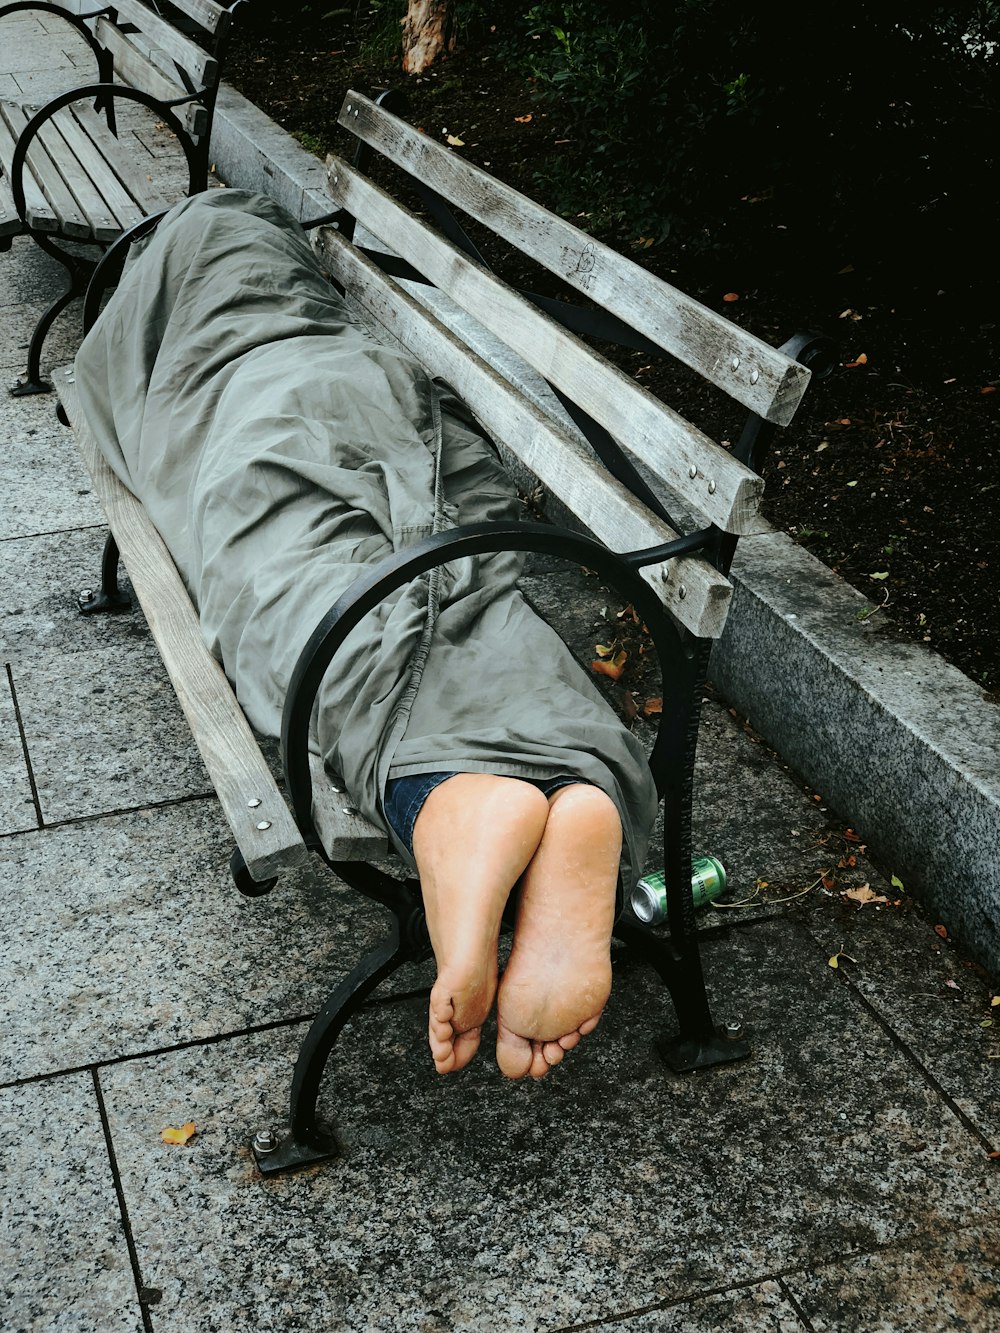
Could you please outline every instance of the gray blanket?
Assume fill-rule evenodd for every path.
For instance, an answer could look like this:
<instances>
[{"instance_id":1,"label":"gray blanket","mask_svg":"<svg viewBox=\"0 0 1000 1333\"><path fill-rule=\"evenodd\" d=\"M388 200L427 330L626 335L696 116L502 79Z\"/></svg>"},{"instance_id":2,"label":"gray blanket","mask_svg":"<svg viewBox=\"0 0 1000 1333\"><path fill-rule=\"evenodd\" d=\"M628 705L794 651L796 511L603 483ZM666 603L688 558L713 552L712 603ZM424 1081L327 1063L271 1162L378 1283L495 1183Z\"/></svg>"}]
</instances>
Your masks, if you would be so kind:
<instances>
[{"instance_id":1,"label":"gray blanket","mask_svg":"<svg viewBox=\"0 0 1000 1333\"><path fill-rule=\"evenodd\" d=\"M220 190L184 202L168 215L130 263L119 288L77 354L76 375L83 412L113 470L142 501L168 546L200 615L205 640L224 667L249 718L259 731L276 736L292 666L313 628L363 567L441 527L519 516L514 488L463 405L432 381L411 358L374 340L326 280L300 228L268 198ZM410 584L365 618L338 654L322 687L316 721L318 748L364 814L384 827L380 804L387 777L444 769L539 777L573 773L602 787L618 805L626 834L625 885L641 867L656 799L643 753L552 630L528 607L516 586L521 557L506 553L455 562Z\"/></svg>"}]
</instances>

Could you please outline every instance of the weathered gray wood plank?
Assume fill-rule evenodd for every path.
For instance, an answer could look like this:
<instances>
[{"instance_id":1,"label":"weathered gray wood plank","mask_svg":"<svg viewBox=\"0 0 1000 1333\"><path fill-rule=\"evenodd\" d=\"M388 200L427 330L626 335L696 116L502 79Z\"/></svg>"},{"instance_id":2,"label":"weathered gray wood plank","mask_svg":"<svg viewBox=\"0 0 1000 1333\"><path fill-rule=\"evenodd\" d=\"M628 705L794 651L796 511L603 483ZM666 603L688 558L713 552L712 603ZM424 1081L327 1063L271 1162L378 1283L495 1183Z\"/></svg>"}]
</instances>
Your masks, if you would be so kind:
<instances>
[{"instance_id":1,"label":"weathered gray wood plank","mask_svg":"<svg viewBox=\"0 0 1000 1333\"><path fill-rule=\"evenodd\" d=\"M172 80L134 44L106 19L98 18L95 29L95 37L112 53L115 69L121 79L135 88L145 91L161 101L168 102L188 92L179 81ZM183 125L195 136L204 133L208 120L207 110L199 101L175 108L175 113Z\"/></svg>"},{"instance_id":2,"label":"weathered gray wood plank","mask_svg":"<svg viewBox=\"0 0 1000 1333\"><path fill-rule=\"evenodd\" d=\"M116 228L113 235L129 227L143 216L143 212L123 185L117 170L108 160L105 149L116 152L116 142L104 123L85 104L75 103L63 109L69 113L59 119L59 129L80 164L83 173L104 201L105 210L110 213ZM93 118L91 124L96 123L97 143L87 131L86 124L88 111ZM81 110L84 114L84 123L79 119ZM112 239L106 235L99 239Z\"/></svg>"},{"instance_id":3,"label":"weathered gray wood plank","mask_svg":"<svg viewBox=\"0 0 1000 1333\"><path fill-rule=\"evenodd\" d=\"M333 860L353 861L383 858L390 853L388 835L352 809L346 792L334 790L320 757L315 754L310 754L310 765L313 787L313 819L327 855Z\"/></svg>"},{"instance_id":4,"label":"weathered gray wood plank","mask_svg":"<svg viewBox=\"0 0 1000 1333\"><path fill-rule=\"evenodd\" d=\"M194 84L206 85L215 81L219 72L218 62L214 57L205 52L168 22L161 18L138 0L115 0L118 21L132 24L144 34L152 44L189 74Z\"/></svg>"},{"instance_id":5,"label":"weathered gray wood plank","mask_svg":"<svg viewBox=\"0 0 1000 1333\"><path fill-rule=\"evenodd\" d=\"M323 228L315 241L330 272L371 316L427 367L431 374L442 377L460 395L493 438L504 443L554 493L594 536L616 551L640 549L671 541L677 534L650 513L596 461L578 440L520 395L515 388L335 231ZM732 591L730 583L703 559L686 557L646 568L641 574L665 604L685 626L700 636L714 638L722 632Z\"/></svg>"},{"instance_id":6,"label":"weathered gray wood plank","mask_svg":"<svg viewBox=\"0 0 1000 1333\"><path fill-rule=\"evenodd\" d=\"M76 438L153 635L246 864L254 878L263 879L308 861L307 850L224 674L202 640L197 615L164 544L139 501L121 483L101 455L80 411L72 370L64 367L52 376L75 432Z\"/></svg>"},{"instance_id":7,"label":"weathered gray wood plank","mask_svg":"<svg viewBox=\"0 0 1000 1333\"><path fill-rule=\"evenodd\" d=\"M231 13L213 0L173 0L173 6L197 22L206 32L216 35L224 35L229 26L231 19Z\"/></svg>"},{"instance_id":8,"label":"weathered gray wood plank","mask_svg":"<svg viewBox=\"0 0 1000 1333\"><path fill-rule=\"evenodd\" d=\"M808 384L810 372L758 338L648 272L436 142L360 94L348 92L339 119L340 124L589 297L631 325L755 413L782 426L790 420Z\"/></svg>"},{"instance_id":9,"label":"weathered gray wood plank","mask_svg":"<svg viewBox=\"0 0 1000 1333\"><path fill-rule=\"evenodd\" d=\"M12 194L10 190L7 176L3 173L0 177L0 238L19 234L23 228L15 208ZM2 145L0 145L0 153L2 153Z\"/></svg>"},{"instance_id":10,"label":"weathered gray wood plank","mask_svg":"<svg viewBox=\"0 0 1000 1333\"><path fill-rule=\"evenodd\" d=\"M107 242L116 238L120 231L117 220L109 208L103 196L90 179L86 169L73 149L73 140L79 141L80 132L73 118L71 108L65 107L55 113L50 123L49 135L58 135L65 145L67 165L64 170L67 182L89 221L93 237L100 242Z\"/></svg>"},{"instance_id":11,"label":"weathered gray wood plank","mask_svg":"<svg viewBox=\"0 0 1000 1333\"><path fill-rule=\"evenodd\" d=\"M75 119L102 156L111 166L125 193L134 200L141 214L148 215L165 209L173 202L164 198L156 188L149 172L150 163L144 151L138 148L136 141L132 141L134 151L130 154L121 140L110 135L102 118L89 104L77 103L70 108Z\"/></svg>"},{"instance_id":12,"label":"weathered gray wood plank","mask_svg":"<svg viewBox=\"0 0 1000 1333\"><path fill-rule=\"evenodd\" d=\"M741 534L758 529L763 480L551 318L536 309L497 278L464 256L459 250L340 159L330 157L328 164L329 188L336 202L364 220L364 226L399 254L416 256L420 271L606 428L626 451L643 462L691 507L725 530Z\"/></svg>"},{"instance_id":13,"label":"weathered gray wood plank","mask_svg":"<svg viewBox=\"0 0 1000 1333\"><path fill-rule=\"evenodd\" d=\"M22 178L25 198L25 206L28 223L38 231L53 232L58 230L58 220L42 189L33 165L34 154L29 150ZM8 172L17 138L23 128L26 116L30 117L36 108L25 107L12 103L0 103L0 158L7 164L5 168Z\"/></svg>"}]
</instances>

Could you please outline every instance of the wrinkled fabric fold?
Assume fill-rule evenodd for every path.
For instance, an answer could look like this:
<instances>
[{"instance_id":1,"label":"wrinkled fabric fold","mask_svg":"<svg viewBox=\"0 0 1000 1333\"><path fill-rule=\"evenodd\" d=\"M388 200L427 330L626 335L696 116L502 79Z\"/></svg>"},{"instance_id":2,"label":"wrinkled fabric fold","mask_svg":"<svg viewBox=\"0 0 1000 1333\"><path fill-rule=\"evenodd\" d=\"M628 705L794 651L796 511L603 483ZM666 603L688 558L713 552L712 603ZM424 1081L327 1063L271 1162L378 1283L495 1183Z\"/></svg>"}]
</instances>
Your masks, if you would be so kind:
<instances>
[{"instance_id":1,"label":"wrinkled fabric fold","mask_svg":"<svg viewBox=\"0 0 1000 1333\"><path fill-rule=\"evenodd\" d=\"M362 570L434 531L470 523L516 520L522 511L514 487L466 409L409 356L376 341L330 285L300 228L272 200L235 191L214 191L180 203L136 250L116 292L77 354L76 375L82 410L112 468L145 506L171 553L199 612L204 640L223 666L252 725L277 736L292 669L313 628ZM624 821L626 885L638 874L655 810L655 793L643 752L551 628L531 610L517 587L521 556L503 552L450 562L390 596L352 631L323 682L316 715L316 744L364 814L384 827L380 801L387 777L446 769L539 777L574 773L606 790Z\"/></svg>"}]
</instances>

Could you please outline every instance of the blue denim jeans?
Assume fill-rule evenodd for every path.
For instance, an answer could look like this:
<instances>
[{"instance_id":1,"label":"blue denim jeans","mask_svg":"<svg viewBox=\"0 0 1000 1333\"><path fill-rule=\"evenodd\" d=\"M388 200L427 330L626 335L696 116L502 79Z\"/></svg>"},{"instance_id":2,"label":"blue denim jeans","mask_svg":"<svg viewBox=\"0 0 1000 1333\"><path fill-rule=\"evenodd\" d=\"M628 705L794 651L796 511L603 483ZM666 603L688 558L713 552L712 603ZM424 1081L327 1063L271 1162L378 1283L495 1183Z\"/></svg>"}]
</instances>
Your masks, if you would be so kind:
<instances>
[{"instance_id":1,"label":"blue denim jeans","mask_svg":"<svg viewBox=\"0 0 1000 1333\"><path fill-rule=\"evenodd\" d=\"M441 783L456 775L456 771L438 771L417 774L391 779L387 783L383 805L384 814L393 832L412 854L413 846L412 842L414 825L425 800L433 789ZM562 787L586 781L572 775L559 775L548 779L518 778L534 785L547 796Z\"/></svg>"}]
</instances>

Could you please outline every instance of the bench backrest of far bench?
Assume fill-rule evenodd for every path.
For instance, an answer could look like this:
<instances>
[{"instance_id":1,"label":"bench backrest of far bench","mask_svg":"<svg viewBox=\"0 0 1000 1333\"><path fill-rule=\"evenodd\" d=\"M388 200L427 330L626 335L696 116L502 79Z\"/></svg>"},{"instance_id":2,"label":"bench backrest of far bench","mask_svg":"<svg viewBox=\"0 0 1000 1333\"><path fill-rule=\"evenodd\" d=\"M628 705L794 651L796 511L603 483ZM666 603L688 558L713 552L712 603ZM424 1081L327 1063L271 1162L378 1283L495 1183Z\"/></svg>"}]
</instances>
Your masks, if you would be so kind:
<instances>
[{"instance_id":1,"label":"bench backrest of far bench","mask_svg":"<svg viewBox=\"0 0 1000 1333\"><path fill-rule=\"evenodd\" d=\"M38 0L37 10L50 10L78 29L91 47L95 66L76 65L63 91L68 96L74 88L111 83L149 97L151 110L174 114L189 142L191 176L203 188L208 162L208 141L221 72L221 57L231 24L231 11L214 0L173 0L174 20L169 20L139 0L116 0L107 12L82 20L65 5ZM95 106L95 96L58 107L32 137L23 169L15 172L24 195L25 220L33 231L100 243L111 241L140 218L168 206L171 200L162 196L148 174L138 170ZM0 160L10 169L17 141L39 108L22 98L0 100ZM0 237L15 234L22 227L7 183L0 202ZM109 107L113 127L116 107ZM182 27L199 35L197 42ZM93 16L96 5L85 8Z\"/></svg>"}]
</instances>

